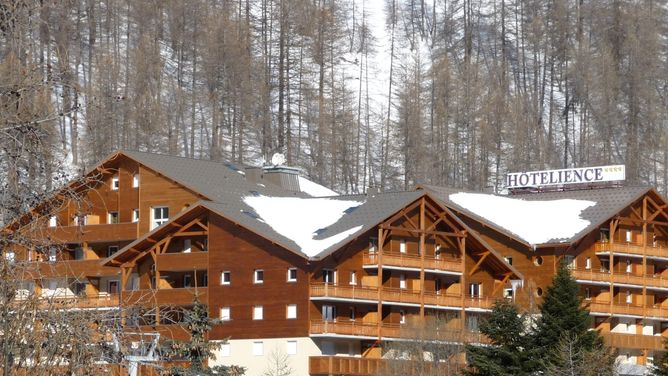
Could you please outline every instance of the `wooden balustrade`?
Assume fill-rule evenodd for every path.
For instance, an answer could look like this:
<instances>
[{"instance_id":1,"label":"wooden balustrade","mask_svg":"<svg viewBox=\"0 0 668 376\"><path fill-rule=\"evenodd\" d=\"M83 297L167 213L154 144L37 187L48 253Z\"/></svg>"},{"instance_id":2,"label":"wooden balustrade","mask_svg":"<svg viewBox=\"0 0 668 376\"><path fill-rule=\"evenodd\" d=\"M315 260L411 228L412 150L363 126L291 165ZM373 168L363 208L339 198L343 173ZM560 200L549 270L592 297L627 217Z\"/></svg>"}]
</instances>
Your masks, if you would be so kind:
<instances>
[{"instance_id":1,"label":"wooden balustrade","mask_svg":"<svg viewBox=\"0 0 668 376\"><path fill-rule=\"evenodd\" d=\"M591 269L572 269L571 273L575 279L582 280L586 280L604 282L608 282L612 279L613 283L634 285L641 286L655 287L668 288L668 277L664 277L656 275L639 275L630 273L618 272L610 273L610 272Z\"/></svg>"},{"instance_id":2,"label":"wooden balustrade","mask_svg":"<svg viewBox=\"0 0 668 376\"><path fill-rule=\"evenodd\" d=\"M195 252L190 252L186 253L182 252L174 253L166 253L157 255L157 269L161 271L182 271L205 270L208 268L208 253L197 251Z\"/></svg>"},{"instance_id":3,"label":"wooden balustrade","mask_svg":"<svg viewBox=\"0 0 668 376\"><path fill-rule=\"evenodd\" d=\"M207 299L208 287L198 287L196 288L172 288L148 289L125 291L123 293L123 303L129 305L133 304L148 305L171 305L178 306L191 305L196 295L198 296L199 300L203 302Z\"/></svg>"},{"instance_id":4,"label":"wooden balustrade","mask_svg":"<svg viewBox=\"0 0 668 376\"><path fill-rule=\"evenodd\" d=\"M310 297L325 297L336 298L357 299L378 301L378 289L373 287L366 287L354 285L339 285L323 283L312 283L310 286Z\"/></svg>"},{"instance_id":5,"label":"wooden balustrade","mask_svg":"<svg viewBox=\"0 0 668 376\"><path fill-rule=\"evenodd\" d=\"M109 294L87 295L80 296L78 295L63 295L50 296L46 295L40 298L40 304L41 308L46 309L55 308L59 309L88 308L110 308L119 306L119 296L116 294ZM17 299L17 304L21 304L21 299Z\"/></svg>"},{"instance_id":6,"label":"wooden balustrade","mask_svg":"<svg viewBox=\"0 0 668 376\"><path fill-rule=\"evenodd\" d=\"M628 334L626 333L601 332L600 333L607 345L618 349L622 348L627 349L646 349L663 351L664 349L663 342L665 337L657 335Z\"/></svg>"},{"instance_id":7,"label":"wooden balustrade","mask_svg":"<svg viewBox=\"0 0 668 376\"><path fill-rule=\"evenodd\" d=\"M453 375L458 374L465 366L464 364L452 361L438 363L438 371L434 370L435 365L431 363L420 363L418 366L413 360L395 359L372 358L341 356L313 356L309 358L309 375L336 375L369 376L396 373L396 371L413 367L417 369L423 369L441 375ZM398 366L395 372L390 371L395 365ZM403 363L409 364L398 364Z\"/></svg>"},{"instance_id":8,"label":"wooden balustrade","mask_svg":"<svg viewBox=\"0 0 668 376\"><path fill-rule=\"evenodd\" d=\"M610 302L590 301L586 301L585 304L586 308L595 313L601 313L627 315L645 317L668 317L668 307L654 306L649 306L643 307L642 305L630 304L623 304L615 301L611 306Z\"/></svg>"},{"instance_id":9,"label":"wooden balustrade","mask_svg":"<svg viewBox=\"0 0 668 376\"><path fill-rule=\"evenodd\" d=\"M67 260L52 262L26 262L22 263L25 271L33 278L53 278L62 277L79 278L113 276L119 275L120 271L117 267L103 266L100 259L89 259L87 260Z\"/></svg>"},{"instance_id":10,"label":"wooden balustrade","mask_svg":"<svg viewBox=\"0 0 668 376\"><path fill-rule=\"evenodd\" d=\"M382 338L418 338L426 340L430 340L451 341L457 343L489 343L489 341L483 334L455 328L448 327L431 329L425 330L419 327L405 324L380 323L356 321L327 321L315 320L310 322L310 333L315 335L330 334L354 336L374 337L378 337L379 333Z\"/></svg>"},{"instance_id":11,"label":"wooden balustrade","mask_svg":"<svg viewBox=\"0 0 668 376\"><path fill-rule=\"evenodd\" d=\"M45 235L54 240L65 243L80 242L100 242L107 241L112 242L134 240L138 237L137 223L119 223L115 224L99 224L80 226L63 226L49 227L45 229Z\"/></svg>"},{"instance_id":12,"label":"wooden balustrade","mask_svg":"<svg viewBox=\"0 0 668 376\"><path fill-rule=\"evenodd\" d=\"M622 242L620 243L596 242L594 248L596 252L605 252L622 253L638 255L651 255L651 256L668 258L668 247L649 244L645 248L641 244Z\"/></svg>"},{"instance_id":13,"label":"wooden balustrade","mask_svg":"<svg viewBox=\"0 0 668 376\"><path fill-rule=\"evenodd\" d=\"M397 252L383 252L382 257L382 264L384 265L408 268L419 269L422 267L422 260L420 255ZM427 256L425 254L424 261L424 268L426 269L461 273L463 269L461 260L456 258L441 256L443 257ZM363 260L364 265L378 265L378 253L371 253L365 252Z\"/></svg>"}]
</instances>

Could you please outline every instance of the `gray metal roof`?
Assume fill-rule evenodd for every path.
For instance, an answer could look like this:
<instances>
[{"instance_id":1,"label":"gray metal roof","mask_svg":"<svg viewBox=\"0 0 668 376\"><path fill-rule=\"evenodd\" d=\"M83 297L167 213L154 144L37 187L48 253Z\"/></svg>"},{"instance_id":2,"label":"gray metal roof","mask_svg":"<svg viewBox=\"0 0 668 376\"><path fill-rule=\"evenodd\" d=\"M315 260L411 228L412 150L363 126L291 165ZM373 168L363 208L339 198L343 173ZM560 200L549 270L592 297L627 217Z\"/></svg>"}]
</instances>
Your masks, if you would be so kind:
<instances>
[{"instance_id":1,"label":"gray metal roof","mask_svg":"<svg viewBox=\"0 0 668 376\"><path fill-rule=\"evenodd\" d=\"M581 218L590 222L588 226L568 239L552 239L546 243L538 244L536 246L559 243L567 245L576 241L597 228L647 193L651 191L656 192L649 186L628 186L624 187L599 188L595 189L531 193L503 197L531 201L549 201L567 199L592 201L596 204L581 211ZM459 189L427 185L419 186L430 192L445 205L462 214L489 227L493 228L497 231L513 238L528 246L532 246L522 238L499 225L474 213L467 208L461 206L450 200L449 195L465 191ZM537 215L550 215L550 213L537 213ZM481 192L469 192L473 193L483 193Z\"/></svg>"}]
</instances>

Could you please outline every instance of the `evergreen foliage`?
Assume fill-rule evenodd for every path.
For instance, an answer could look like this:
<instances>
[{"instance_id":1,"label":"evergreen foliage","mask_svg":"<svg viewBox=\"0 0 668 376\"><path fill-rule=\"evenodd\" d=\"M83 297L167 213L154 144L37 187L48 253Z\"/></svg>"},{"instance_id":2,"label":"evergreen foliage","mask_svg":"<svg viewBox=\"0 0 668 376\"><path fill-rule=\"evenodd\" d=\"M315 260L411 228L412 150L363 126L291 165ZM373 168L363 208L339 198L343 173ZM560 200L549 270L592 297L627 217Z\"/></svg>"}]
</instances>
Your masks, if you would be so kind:
<instances>
[{"instance_id":1,"label":"evergreen foliage","mask_svg":"<svg viewBox=\"0 0 668 376\"><path fill-rule=\"evenodd\" d=\"M531 375L537 368L537 364L531 350L531 337L525 330L524 324L526 319L524 315L520 315L517 306L509 302L497 301L494 306L490 318L482 323L480 329L491 341L491 346L467 345L467 355L469 366L464 372L465 375L512 376Z\"/></svg>"},{"instance_id":2,"label":"evergreen foliage","mask_svg":"<svg viewBox=\"0 0 668 376\"><path fill-rule=\"evenodd\" d=\"M650 374L654 376L668 376L668 353L666 353L659 357L655 358L654 365L650 370ZM668 342L664 341L664 348L668 349Z\"/></svg>"},{"instance_id":3,"label":"evergreen foliage","mask_svg":"<svg viewBox=\"0 0 668 376\"><path fill-rule=\"evenodd\" d=\"M190 364L187 366L177 366L169 368L167 371L169 375L180 376L208 376L212 375L233 376L241 376L245 374L245 368L236 366L221 366L209 367L206 365L207 359L215 359L214 352L221 347L222 342L212 342L207 339L206 333L219 321L208 317L208 313L207 306L199 301L198 297L195 296L192 310L188 312L185 318L185 324L190 333L190 340L186 341L180 341L176 340L171 342L167 351L168 356L178 359L185 359Z\"/></svg>"},{"instance_id":4,"label":"evergreen foliage","mask_svg":"<svg viewBox=\"0 0 668 376\"><path fill-rule=\"evenodd\" d=\"M579 288L576 281L572 277L565 263L561 263L551 285L547 290L542 305L540 306L541 316L538 320L533 343L545 366L554 365L559 366L560 362L559 357L555 357L564 338L569 338L575 341L573 345L576 350L578 360L588 352L596 352L607 351L600 336L597 331L591 330L591 319L587 310L582 307L582 300L579 295Z\"/></svg>"}]
</instances>

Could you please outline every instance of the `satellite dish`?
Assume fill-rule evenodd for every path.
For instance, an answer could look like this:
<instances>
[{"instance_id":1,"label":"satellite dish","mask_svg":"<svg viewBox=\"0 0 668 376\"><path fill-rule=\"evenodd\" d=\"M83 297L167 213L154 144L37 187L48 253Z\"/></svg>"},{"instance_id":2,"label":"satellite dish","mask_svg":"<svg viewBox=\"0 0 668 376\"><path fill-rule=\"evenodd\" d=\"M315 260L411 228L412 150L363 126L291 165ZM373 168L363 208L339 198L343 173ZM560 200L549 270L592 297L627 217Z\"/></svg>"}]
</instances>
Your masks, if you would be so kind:
<instances>
[{"instance_id":1,"label":"satellite dish","mask_svg":"<svg viewBox=\"0 0 668 376\"><path fill-rule=\"evenodd\" d=\"M272 165L277 166L285 164L286 160L285 156L281 153L276 153L272 156L271 161Z\"/></svg>"}]
</instances>

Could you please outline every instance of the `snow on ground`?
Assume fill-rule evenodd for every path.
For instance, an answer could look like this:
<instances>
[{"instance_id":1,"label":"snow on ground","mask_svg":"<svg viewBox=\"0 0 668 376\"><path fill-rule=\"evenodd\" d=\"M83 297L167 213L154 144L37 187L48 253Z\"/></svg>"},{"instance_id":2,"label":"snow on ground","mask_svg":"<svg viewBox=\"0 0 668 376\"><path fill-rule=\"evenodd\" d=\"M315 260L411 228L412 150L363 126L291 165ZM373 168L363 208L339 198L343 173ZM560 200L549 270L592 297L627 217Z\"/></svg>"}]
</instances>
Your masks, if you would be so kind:
<instances>
[{"instance_id":1,"label":"snow on ground","mask_svg":"<svg viewBox=\"0 0 668 376\"><path fill-rule=\"evenodd\" d=\"M299 176L299 183L300 191L305 193L313 197L317 197L338 196L338 193L326 187L316 183L304 177Z\"/></svg>"},{"instance_id":2,"label":"snow on ground","mask_svg":"<svg viewBox=\"0 0 668 376\"><path fill-rule=\"evenodd\" d=\"M337 222L343 216L346 209L359 206L363 202L318 198L275 197L265 196L248 196L243 199L246 204L253 208L266 224L273 228L276 232L292 240L300 247L300 251L310 257L315 256L331 246L338 243L360 230L363 226L358 226L324 239L315 239L317 232Z\"/></svg>"},{"instance_id":3,"label":"snow on ground","mask_svg":"<svg viewBox=\"0 0 668 376\"><path fill-rule=\"evenodd\" d=\"M568 199L545 201L529 201L520 199L508 198L487 194L465 193L461 192L449 195L449 200L462 207L519 236L530 244L540 244L558 240L564 241L586 228L590 222L581 218L582 211L596 204L592 201Z\"/></svg>"}]
</instances>

